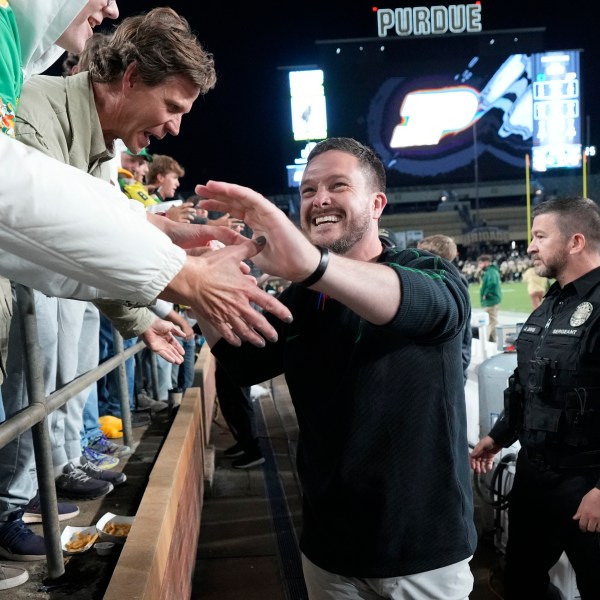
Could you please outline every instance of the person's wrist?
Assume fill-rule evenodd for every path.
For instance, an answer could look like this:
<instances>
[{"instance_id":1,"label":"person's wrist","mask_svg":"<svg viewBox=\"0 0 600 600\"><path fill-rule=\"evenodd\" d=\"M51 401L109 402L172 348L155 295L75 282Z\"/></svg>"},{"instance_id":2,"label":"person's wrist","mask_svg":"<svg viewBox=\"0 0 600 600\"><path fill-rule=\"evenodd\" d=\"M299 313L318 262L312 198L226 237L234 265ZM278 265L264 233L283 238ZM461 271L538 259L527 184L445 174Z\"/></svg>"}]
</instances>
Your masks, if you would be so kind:
<instances>
[{"instance_id":1,"label":"person's wrist","mask_svg":"<svg viewBox=\"0 0 600 600\"><path fill-rule=\"evenodd\" d=\"M315 284L321 279L325 272L329 263L329 252L328 248L317 246L320 252L320 259L316 269L313 272L313 273L303 280L297 283L301 286L305 287L309 287Z\"/></svg>"}]
</instances>

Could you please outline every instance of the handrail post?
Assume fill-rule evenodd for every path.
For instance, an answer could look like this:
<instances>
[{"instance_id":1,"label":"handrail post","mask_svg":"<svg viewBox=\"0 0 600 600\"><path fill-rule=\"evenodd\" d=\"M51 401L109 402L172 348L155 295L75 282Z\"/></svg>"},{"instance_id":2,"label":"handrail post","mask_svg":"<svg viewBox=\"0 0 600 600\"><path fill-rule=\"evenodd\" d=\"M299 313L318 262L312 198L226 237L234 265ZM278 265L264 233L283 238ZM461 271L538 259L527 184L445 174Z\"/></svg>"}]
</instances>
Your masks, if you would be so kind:
<instances>
[{"instance_id":1,"label":"handrail post","mask_svg":"<svg viewBox=\"0 0 600 600\"><path fill-rule=\"evenodd\" d=\"M66 573L63 561L58 514L58 507L52 458L52 452L49 433L47 407L43 377L43 368L38 336L33 291L23 285L14 284L24 338L25 372L29 403L43 405L46 415L32 429L38 483L40 498L44 538L49 579L55 579Z\"/></svg>"},{"instance_id":2,"label":"handrail post","mask_svg":"<svg viewBox=\"0 0 600 600\"><path fill-rule=\"evenodd\" d=\"M157 359L155 353L150 353L151 378L153 398L156 400L161 400L160 395L160 391L158 373Z\"/></svg>"},{"instance_id":3,"label":"handrail post","mask_svg":"<svg viewBox=\"0 0 600 600\"><path fill-rule=\"evenodd\" d=\"M117 368L117 385L121 408L123 436L125 445L132 447L133 441L133 437L131 417L131 411L129 399L129 391L126 367L126 360L122 360ZM113 335L113 345L115 355L123 356L124 348L123 343L123 339L119 332L113 327L112 331Z\"/></svg>"}]
</instances>

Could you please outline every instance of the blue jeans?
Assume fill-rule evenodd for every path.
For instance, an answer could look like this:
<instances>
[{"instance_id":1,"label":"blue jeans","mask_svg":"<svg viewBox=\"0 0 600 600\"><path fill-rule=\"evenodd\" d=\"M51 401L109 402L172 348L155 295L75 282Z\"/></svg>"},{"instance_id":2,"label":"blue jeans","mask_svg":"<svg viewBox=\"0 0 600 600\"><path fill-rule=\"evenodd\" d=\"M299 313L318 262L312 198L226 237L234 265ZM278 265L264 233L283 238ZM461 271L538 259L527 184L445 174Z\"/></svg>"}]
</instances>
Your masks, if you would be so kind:
<instances>
[{"instance_id":1,"label":"blue jeans","mask_svg":"<svg viewBox=\"0 0 600 600\"><path fill-rule=\"evenodd\" d=\"M92 386L88 398L84 407L83 416L83 424L81 432L81 438L82 448L86 447L90 442L104 434L100 428L97 386Z\"/></svg>"},{"instance_id":2,"label":"blue jeans","mask_svg":"<svg viewBox=\"0 0 600 600\"><path fill-rule=\"evenodd\" d=\"M163 358L159 355L154 353L148 348L144 348L139 356L139 366L142 384L147 393L154 398L155 397L152 380L152 360L156 361L158 384L158 396L157 400L168 401L168 392L172 385L172 370L173 364Z\"/></svg>"},{"instance_id":3,"label":"blue jeans","mask_svg":"<svg viewBox=\"0 0 600 600\"><path fill-rule=\"evenodd\" d=\"M98 409L100 416L109 415L115 416L121 418L121 403L118 389L118 368L101 378L97 383ZM100 363L114 355L114 346L112 328L111 322L101 314L100 327ZM135 361L134 357L130 357L125 363L130 409L133 411L135 407L134 396L135 368ZM123 348L126 349L138 342L137 338L132 338L128 339L123 339Z\"/></svg>"},{"instance_id":4,"label":"blue jeans","mask_svg":"<svg viewBox=\"0 0 600 600\"><path fill-rule=\"evenodd\" d=\"M172 370L172 388L179 388L184 391L193 386L195 366L195 356L196 342L195 337L188 340L178 338L183 347L185 352L184 361L181 365L173 365Z\"/></svg>"},{"instance_id":5,"label":"blue jeans","mask_svg":"<svg viewBox=\"0 0 600 600\"><path fill-rule=\"evenodd\" d=\"M3 406L1 391L0 392L0 422L4 422L6 419L6 417L4 409L4 404Z\"/></svg>"}]
</instances>

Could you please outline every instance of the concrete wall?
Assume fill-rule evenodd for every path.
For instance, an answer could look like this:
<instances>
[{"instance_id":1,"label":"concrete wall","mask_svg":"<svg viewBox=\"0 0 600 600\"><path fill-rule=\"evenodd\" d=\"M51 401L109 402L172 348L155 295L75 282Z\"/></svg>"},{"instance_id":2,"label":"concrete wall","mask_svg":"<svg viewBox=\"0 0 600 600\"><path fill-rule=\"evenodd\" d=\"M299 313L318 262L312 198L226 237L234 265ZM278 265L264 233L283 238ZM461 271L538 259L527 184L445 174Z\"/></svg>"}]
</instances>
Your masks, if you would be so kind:
<instances>
[{"instance_id":1,"label":"concrete wall","mask_svg":"<svg viewBox=\"0 0 600 600\"><path fill-rule=\"evenodd\" d=\"M185 600L191 597L191 585L200 526L209 449L206 449L215 400L214 365L209 349L205 345L197 360L195 381L199 385L186 391L152 471L132 528L119 558L103 600Z\"/></svg>"}]
</instances>

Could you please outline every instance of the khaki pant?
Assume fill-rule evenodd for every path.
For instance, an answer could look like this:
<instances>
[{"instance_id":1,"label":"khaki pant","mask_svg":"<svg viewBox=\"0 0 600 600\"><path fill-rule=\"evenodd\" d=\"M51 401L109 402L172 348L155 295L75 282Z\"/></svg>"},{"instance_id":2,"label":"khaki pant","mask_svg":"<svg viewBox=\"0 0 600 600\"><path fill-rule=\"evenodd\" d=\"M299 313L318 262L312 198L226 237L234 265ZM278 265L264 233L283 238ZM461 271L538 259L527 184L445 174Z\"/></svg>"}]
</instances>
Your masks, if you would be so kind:
<instances>
[{"instance_id":1,"label":"khaki pant","mask_svg":"<svg viewBox=\"0 0 600 600\"><path fill-rule=\"evenodd\" d=\"M8 345L8 338L12 316L13 306L12 294L10 281L6 278L0 277L0 383L4 382Z\"/></svg>"},{"instance_id":2,"label":"khaki pant","mask_svg":"<svg viewBox=\"0 0 600 600\"><path fill-rule=\"evenodd\" d=\"M484 307L484 310L488 313L489 317L489 321L488 330L489 333L488 340L492 342L497 342L496 328L498 325L498 315L499 305Z\"/></svg>"},{"instance_id":3,"label":"khaki pant","mask_svg":"<svg viewBox=\"0 0 600 600\"><path fill-rule=\"evenodd\" d=\"M312 563L306 556L302 555L302 565L305 582L310 600L377 600L383 598L394 600L419 600L425 598L437 598L447 600L467 600L472 591L474 578L469 566L470 558L448 566L425 572L404 576L385 578L357 578L338 575L324 570Z\"/></svg>"}]
</instances>

